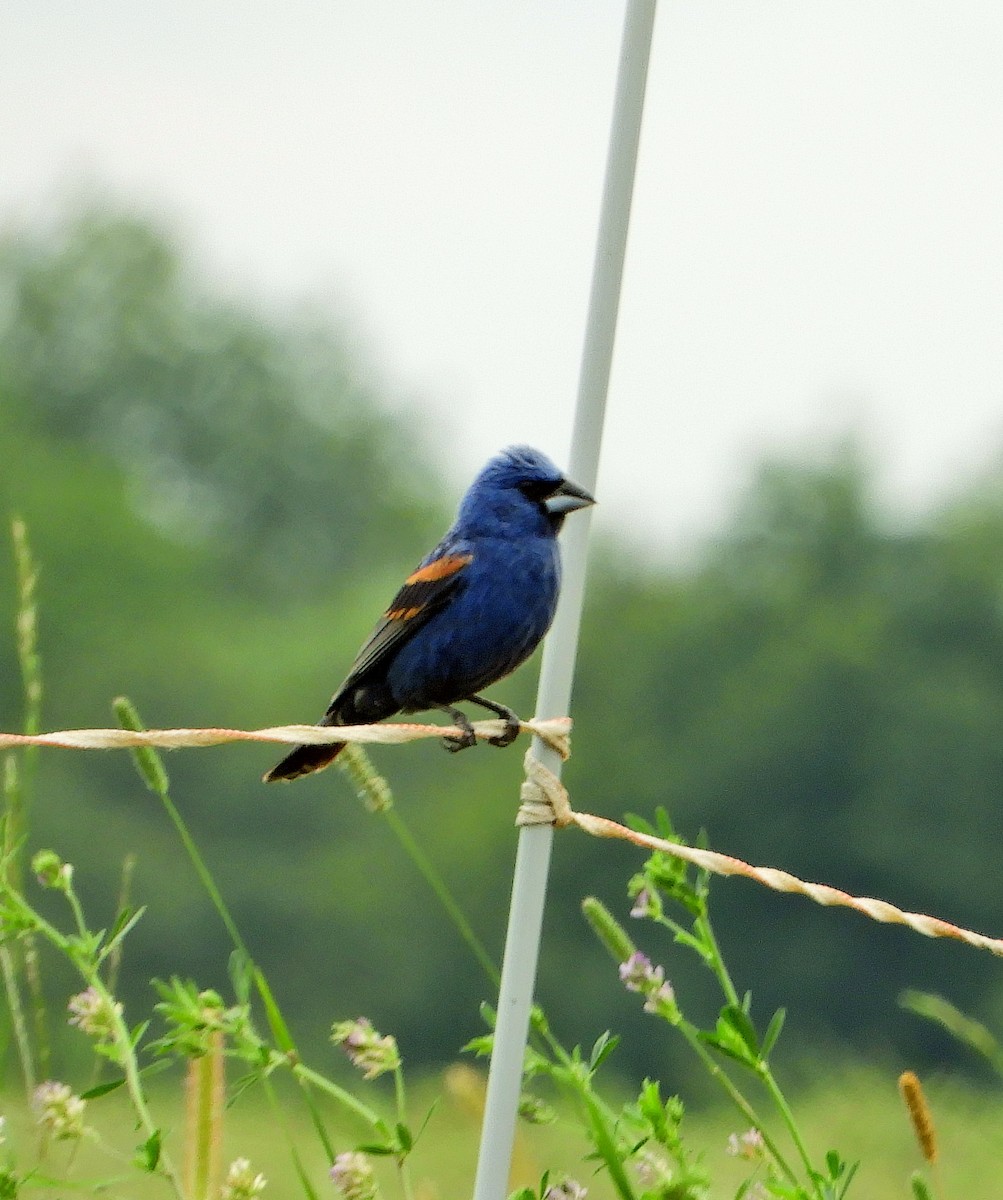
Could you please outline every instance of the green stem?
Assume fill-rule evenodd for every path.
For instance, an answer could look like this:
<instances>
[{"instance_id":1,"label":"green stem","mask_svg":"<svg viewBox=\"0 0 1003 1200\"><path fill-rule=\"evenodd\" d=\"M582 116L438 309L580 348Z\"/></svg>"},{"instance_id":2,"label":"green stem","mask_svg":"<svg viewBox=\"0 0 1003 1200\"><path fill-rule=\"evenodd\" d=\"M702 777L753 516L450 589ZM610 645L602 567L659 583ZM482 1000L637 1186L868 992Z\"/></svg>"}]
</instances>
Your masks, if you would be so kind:
<instances>
[{"instance_id":1,"label":"green stem","mask_svg":"<svg viewBox=\"0 0 1003 1200\"><path fill-rule=\"evenodd\" d=\"M704 902L699 913L694 920L694 933L701 941L707 952L706 960L717 979L728 1003L736 1007L740 1006L739 996L726 965ZM814 1178L812 1164L794 1115L766 1060L760 1057L755 1071L763 1083L784 1123L810 1180ZM777 1157L775 1146L769 1143L761 1124L756 1124L772 1154ZM816 1182L812 1189L821 1200L819 1186Z\"/></svg>"},{"instance_id":2,"label":"green stem","mask_svg":"<svg viewBox=\"0 0 1003 1200\"><path fill-rule=\"evenodd\" d=\"M42 683L39 652L36 590L38 571L32 554L25 523L18 517L13 517L11 527L17 599L15 618L15 645L21 675L24 706L22 732L35 735L41 729ZM4 946L2 962L5 989L10 1005L22 1072L30 1098L36 1076L36 1054L39 1069L44 1072L49 1058L49 1045L45 1004L37 961L29 934L23 942L23 962ZM4 826L4 866L5 882L20 891L23 883L20 856L27 832L30 786L38 755L38 747L26 747L19 758L11 752L3 761ZM19 968L23 968L34 1016L35 1047L33 1051L18 982Z\"/></svg>"},{"instance_id":3,"label":"green stem","mask_svg":"<svg viewBox=\"0 0 1003 1200\"><path fill-rule=\"evenodd\" d=\"M291 1064L292 1074L302 1082L308 1083L313 1087L338 1101L341 1105L359 1117L372 1128L378 1127L381 1120L377 1113L359 1100L349 1092L301 1062Z\"/></svg>"},{"instance_id":4,"label":"green stem","mask_svg":"<svg viewBox=\"0 0 1003 1200\"><path fill-rule=\"evenodd\" d=\"M361 1115L372 1125L379 1118L364 1106L355 1107L354 1097L301 1064L297 1049L265 975L254 962L217 885L182 816L165 789L158 789L157 793L173 823L182 843L197 874L236 949L252 964L255 987L265 1007L270 1029L283 1051L286 1062L293 1063L293 1072L302 1080L307 1078ZM324 1127L320 1112L309 1089L304 1086L303 1093L314 1125L329 1157L331 1144Z\"/></svg>"},{"instance_id":5,"label":"green stem","mask_svg":"<svg viewBox=\"0 0 1003 1200\"><path fill-rule=\"evenodd\" d=\"M298 1178L308 1200L318 1200L317 1194L311 1183L296 1145L292 1130L270 1079L265 1076L261 1081L272 1113L278 1125L283 1131ZM334 1162L334 1150L324 1134L322 1138L328 1162Z\"/></svg>"},{"instance_id":6,"label":"green stem","mask_svg":"<svg viewBox=\"0 0 1003 1200\"><path fill-rule=\"evenodd\" d=\"M168 792L162 791L158 795L176 830L184 848L201 882L235 947L251 961L251 956L207 865L178 809L174 804Z\"/></svg>"},{"instance_id":7,"label":"green stem","mask_svg":"<svg viewBox=\"0 0 1003 1200\"><path fill-rule=\"evenodd\" d=\"M29 1102L36 1086L36 1081L31 1043L25 1018L13 955L10 945L4 943L0 948L0 965L15 1038L27 1097Z\"/></svg>"},{"instance_id":8,"label":"green stem","mask_svg":"<svg viewBox=\"0 0 1003 1200\"><path fill-rule=\"evenodd\" d=\"M219 1159L222 1136L224 1099L223 1090L223 1034L217 1030L212 1036L207 1053L189 1060L186 1078L187 1089L186 1156L186 1181L192 1192L192 1200L212 1200L218 1191Z\"/></svg>"},{"instance_id":9,"label":"green stem","mask_svg":"<svg viewBox=\"0 0 1003 1200\"><path fill-rule=\"evenodd\" d=\"M402 1126L407 1127L407 1112L405 1086L403 1070L399 1064L394 1070L394 1081L398 1123ZM413 1200L413 1191L410 1174L409 1153L400 1156L398 1160L398 1168L404 1200Z\"/></svg>"},{"instance_id":10,"label":"green stem","mask_svg":"<svg viewBox=\"0 0 1003 1200\"><path fill-rule=\"evenodd\" d=\"M159 755L152 748L142 748L133 752L134 761L141 778L160 800L172 822L196 872L235 948L252 965L255 988L264 1006L271 1031L281 1049L285 1062L291 1066L301 1083L307 1078L357 1112L372 1125L378 1118L346 1092L301 1064L297 1048L264 974L255 963L201 853L184 820L169 794L169 780ZM144 730L144 726L137 711L127 698L119 697L113 706L121 725L136 732ZM331 1145L310 1087L303 1086L302 1091L314 1125L330 1158Z\"/></svg>"},{"instance_id":11,"label":"green stem","mask_svg":"<svg viewBox=\"0 0 1003 1200\"><path fill-rule=\"evenodd\" d=\"M84 940L90 937L83 911L78 899L71 885L67 885L63 891L71 910L78 935ZM66 867L68 874L71 868Z\"/></svg>"},{"instance_id":12,"label":"green stem","mask_svg":"<svg viewBox=\"0 0 1003 1200\"><path fill-rule=\"evenodd\" d=\"M728 1075L715 1060L698 1036L698 1029L683 1018L676 1026L710 1075L721 1087L748 1124L759 1131L767 1148L781 1170L793 1184L797 1184L797 1176L772 1138L766 1130L762 1121L751 1104L742 1094Z\"/></svg>"},{"instance_id":13,"label":"green stem","mask_svg":"<svg viewBox=\"0 0 1003 1200\"><path fill-rule=\"evenodd\" d=\"M461 937L473 954L489 979L496 988L500 982L500 973L437 869L424 852L394 808L385 808L381 813L401 845L415 865L456 927Z\"/></svg>"},{"instance_id":14,"label":"green stem","mask_svg":"<svg viewBox=\"0 0 1003 1200\"><path fill-rule=\"evenodd\" d=\"M148 1138L159 1137L159 1130L147 1105L142 1085L139 1067L129 1030L111 995L95 970L85 971L82 964L77 964L88 985L98 992L112 1017L115 1042L119 1050L119 1059L125 1076L127 1089L140 1123ZM184 1200L184 1193L172 1162L165 1150L161 1149L159 1164L175 1195Z\"/></svg>"},{"instance_id":15,"label":"green stem","mask_svg":"<svg viewBox=\"0 0 1003 1200\"><path fill-rule=\"evenodd\" d=\"M591 1089L583 1085L579 1094L592 1129L592 1135L596 1150L606 1167L610 1178L621 1200L635 1200L635 1194L625 1170L621 1153L618 1148L609 1123L608 1118L598 1097Z\"/></svg>"},{"instance_id":16,"label":"green stem","mask_svg":"<svg viewBox=\"0 0 1003 1200\"><path fill-rule=\"evenodd\" d=\"M404 850L426 882L495 988L500 984L500 972L481 942L437 869L425 853L395 809L390 786L361 746L348 744L339 755L338 764L367 809L382 816Z\"/></svg>"},{"instance_id":17,"label":"green stem","mask_svg":"<svg viewBox=\"0 0 1003 1200\"><path fill-rule=\"evenodd\" d=\"M92 960L81 955L79 947L32 908L23 897L4 886L2 890L8 903L17 908L20 917L31 924L33 931L45 939L61 954L73 963L86 985L94 990L101 998L112 1024L112 1039L118 1051L117 1059L125 1077L126 1086L139 1122L149 1139L158 1135L159 1131L146 1102L132 1039L124 1020ZM160 1158L162 1173L180 1200L186 1200L176 1172L167 1154L162 1152ZM66 887L64 892L76 912L80 908L71 887Z\"/></svg>"},{"instance_id":18,"label":"green stem","mask_svg":"<svg viewBox=\"0 0 1003 1200\"><path fill-rule=\"evenodd\" d=\"M728 1003L737 1007L741 1006L739 996L726 965L705 905L694 921L694 934L702 941L708 952L707 963L717 979Z\"/></svg>"},{"instance_id":19,"label":"green stem","mask_svg":"<svg viewBox=\"0 0 1003 1200\"><path fill-rule=\"evenodd\" d=\"M431 889L493 985L497 988L500 983L500 972L481 942L437 869L422 849L406 825L391 805L383 803L376 809L387 822L399 842ZM588 1115L598 1148L602 1146L611 1153L603 1155L622 1200L633 1200L633 1194L616 1153L612 1127L616 1120L610 1108L595 1092L579 1081L569 1054L554 1036L545 1021L533 1021L534 1032L544 1040L557 1061L565 1068L567 1080L576 1080L575 1087ZM377 773L359 747L348 747L356 752L350 773L357 785L359 773L368 779Z\"/></svg>"},{"instance_id":20,"label":"green stem","mask_svg":"<svg viewBox=\"0 0 1003 1200\"><path fill-rule=\"evenodd\" d=\"M762 1080L785 1124L801 1159L809 1180L815 1179L811 1161L792 1110L766 1062L761 1060L757 1072ZM818 1200L822 1200L821 1185L816 1181L812 1186Z\"/></svg>"},{"instance_id":21,"label":"green stem","mask_svg":"<svg viewBox=\"0 0 1003 1200\"><path fill-rule=\"evenodd\" d=\"M4 887L13 890L20 890L21 872L18 860L23 822L17 762L16 756L12 753L3 757L3 789L4 805L2 862L0 870ZM0 964L22 1073L29 1102L36 1086L36 1075L33 1050L24 1011L18 975L18 964L11 944L3 943L0 947Z\"/></svg>"}]
</instances>

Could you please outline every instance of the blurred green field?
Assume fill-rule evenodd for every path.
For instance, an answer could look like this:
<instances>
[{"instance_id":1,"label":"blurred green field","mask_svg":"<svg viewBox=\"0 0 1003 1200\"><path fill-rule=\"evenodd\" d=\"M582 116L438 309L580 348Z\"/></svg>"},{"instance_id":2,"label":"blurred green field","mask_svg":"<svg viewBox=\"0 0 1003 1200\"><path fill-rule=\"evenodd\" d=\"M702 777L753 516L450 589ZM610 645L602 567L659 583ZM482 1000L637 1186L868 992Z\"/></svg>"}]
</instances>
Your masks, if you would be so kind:
<instances>
[{"instance_id":1,"label":"blurred green field","mask_svg":"<svg viewBox=\"0 0 1003 1200\"><path fill-rule=\"evenodd\" d=\"M109 697L128 693L151 724L252 727L314 717L401 576L446 525L452 500L431 433L401 423L337 332L255 311L190 277L178 248L140 220L89 210L64 225L0 242L0 508L23 516L41 572L38 591L46 728L107 725ZM763 464L723 528L687 563L651 561L627 529L597 547L582 630L569 782L576 808L617 817L667 806L681 833L742 857L990 932L1003 927L997 856L1003 825L1003 476L999 473L908 525L880 505L868 465L850 447L817 464ZM169 756L172 794L305 1055L323 1071L331 1064L330 1021L363 1012L397 1038L415 1079L409 1116L414 1127L443 1093L413 1158L419 1200L470 1196L477 1148L480 1092L471 1074L428 1075L482 1028L477 1005L495 993L384 822L361 808L335 771L280 795L258 782L273 753L252 747ZM896 1073L908 1064L923 1074L938 1124L943 1158L938 1200L1001 1196L999 1098L932 1069L964 1062L965 1051L932 1023L903 1017L896 998L907 988L940 993L996 1030L1003 1010L999 963L990 957L734 882L713 886L714 923L738 988L755 992L757 1016L789 1009L783 1052L822 1063L790 1098L814 1155L832 1148L861 1165L851 1198L905 1197L919 1156L896 1090ZM149 1012L151 978L183 977L226 992L231 941L166 818L124 756L45 753L38 758L25 854L51 847L74 866L82 904L97 928L116 913L123 860L136 855L132 901L148 910L129 938L117 991L128 1012ZM641 1004L627 998L615 968L580 914L582 896L596 894L626 921L628 880L642 863L634 849L572 835L557 840L537 994L555 1031L588 1045L609 1024L624 1036L614 1065L627 1076L652 1070L695 1102L683 1134L714 1180L713 1197L730 1200L744 1172L724 1151L737 1120L709 1107L688 1066L666 1065ZM496 959L509 895L520 754L447 757L431 744L380 758L405 822ZM279 1082L279 1110L248 1094L230 1111L223 1160L245 1155L271 1179L267 1196L303 1196L290 1156L291 1139L319 1196L331 1195L327 1155L295 1091ZM138 1136L120 1095L106 1096L89 1116L120 1159L86 1145L72 1165L79 1192L134 1200L168 1194L128 1166ZM555 1126L521 1130L513 1185L534 1184L545 1166L581 1179L593 1200L611 1196L603 1178L590 1179L584 1139L567 1116ZM0 551L0 729L22 728L25 707L14 623L19 599L4 521ZM648 924L637 926L637 944L665 966L694 1019L712 1026L720 1002L705 967ZM0 1002L0 1110L9 1121L6 1147L24 1171L34 1160L34 1131L17 1105L18 1071L10 1013ZM80 981L46 958L51 1024L66 1035L62 1005ZM156 1079L167 1148L180 1159L180 1103ZM59 1071L86 1088L91 1067L51 1029ZM530 712L531 670L503 685L498 698ZM365 1136L330 1119L335 1153ZM65 1145L49 1156L53 1176L67 1167Z\"/></svg>"},{"instance_id":2,"label":"blurred green field","mask_svg":"<svg viewBox=\"0 0 1003 1200\"><path fill-rule=\"evenodd\" d=\"M861 1164L848 1196L857 1200L908 1200L910 1173L923 1165L898 1093L895 1075L862 1062L836 1066L814 1086L793 1095L793 1106L813 1155L835 1147L847 1161ZM433 1102L436 1107L412 1158L416 1200L458 1200L471 1194L479 1132L482 1075L466 1065L424 1080L412 1089L412 1117L417 1125ZM956 1200L995 1200L1001 1194L1003 1151L1001 1098L958 1078L934 1077L925 1082L941 1148L936 1196ZM331 1194L325 1155L294 1089L280 1088L278 1109L272 1109L258 1094L243 1097L227 1114L222 1162L244 1155L268 1178L267 1197L302 1196L289 1149L294 1144L318 1194ZM588 1148L572 1118L567 1113L551 1126L520 1125L511 1185L536 1185L544 1168L571 1175L588 1187L589 1200L612 1200L613 1189L582 1160ZM166 1196L169 1190L159 1180L144 1180L125 1165L134 1139L131 1115L122 1100L112 1096L93 1103L88 1118L108 1141L127 1155L120 1172L106 1154L89 1145L76 1156L71 1174L76 1183L104 1181L99 1194L121 1199ZM741 1128L730 1111L715 1107L687 1115L682 1131L691 1152L700 1154L713 1182L710 1195L715 1200L730 1200L744 1176L743 1164L726 1155L727 1135ZM182 1119L176 1093L161 1091L156 1109L165 1129L165 1145L178 1161ZM34 1140L23 1113L8 1109L8 1146L16 1151ZM338 1151L351 1147L363 1132L331 1117L329 1132ZM392 1165L381 1164L379 1171L386 1200L402 1195ZM68 1151L58 1146L48 1160L54 1175L67 1163Z\"/></svg>"}]
</instances>

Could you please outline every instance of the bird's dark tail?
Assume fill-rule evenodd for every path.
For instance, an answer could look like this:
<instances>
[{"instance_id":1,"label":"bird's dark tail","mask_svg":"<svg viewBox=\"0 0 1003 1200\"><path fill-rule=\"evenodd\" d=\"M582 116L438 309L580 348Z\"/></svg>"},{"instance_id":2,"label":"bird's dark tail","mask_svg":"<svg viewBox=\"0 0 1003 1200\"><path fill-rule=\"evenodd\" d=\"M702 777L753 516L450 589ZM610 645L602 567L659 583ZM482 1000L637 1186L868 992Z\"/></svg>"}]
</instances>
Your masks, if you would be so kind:
<instances>
[{"instance_id":1,"label":"bird's dark tail","mask_svg":"<svg viewBox=\"0 0 1003 1200\"><path fill-rule=\"evenodd\" d=\"M323 769L335 760L347 743L336 742L331 744L316 745L306 744L296 746L275 766L263 776L263 782L290 781ZM326 714L324 719L318 724L325 725L345 724L343 720L332 719L331 714Z\"/></svg>"},{"instance_id":2,"label":"bird's dark tail","mask_svg":"<svg viewBox=\"0 0 1003 1200\"><path fill-rule=\"evenodd\" d=\"M263 782L290 781L323 769L335 760L347 743L342 742L329 745L298 745L274 767L263 776Z\"/></svg>"}]
</instances>

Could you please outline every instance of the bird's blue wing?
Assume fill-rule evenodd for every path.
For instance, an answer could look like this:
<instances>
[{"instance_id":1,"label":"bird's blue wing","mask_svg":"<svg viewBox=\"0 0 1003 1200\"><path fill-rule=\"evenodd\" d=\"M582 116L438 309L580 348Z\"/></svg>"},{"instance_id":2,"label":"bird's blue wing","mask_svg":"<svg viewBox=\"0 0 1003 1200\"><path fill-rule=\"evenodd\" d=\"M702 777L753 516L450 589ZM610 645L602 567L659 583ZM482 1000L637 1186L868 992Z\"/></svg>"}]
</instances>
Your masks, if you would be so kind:
<instances>
[{"instance_id":1,"label":"bird's blue wing","mask_svg":"<svg viewBox=\"0 0 1003 1200\"><path fill-rule=\"evenodd\" d=\"M410 575L395 596L384 615L360 650L349 674L332 701L332 709L343 694L363 681L364 677L376 669L419 630L435 612L441 609L462 582L465 571L473 560L472 553L449 552L431 557Z\"/></svg>"}]
</instances>

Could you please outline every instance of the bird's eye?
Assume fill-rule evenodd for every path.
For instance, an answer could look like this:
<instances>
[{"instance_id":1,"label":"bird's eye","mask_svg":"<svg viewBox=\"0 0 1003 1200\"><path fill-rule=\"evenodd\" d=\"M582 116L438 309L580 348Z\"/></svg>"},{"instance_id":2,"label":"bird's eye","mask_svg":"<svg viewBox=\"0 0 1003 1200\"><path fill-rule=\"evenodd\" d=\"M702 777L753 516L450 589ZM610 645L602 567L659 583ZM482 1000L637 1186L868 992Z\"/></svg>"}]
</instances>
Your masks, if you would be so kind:
<instances>
[{"instance_id":1,"label":"bird's eye","mask_svg":"<svg viewBox=\"0 0 1003 1200\"><path fill-rule=\"evenodd\" d=\"M540 502L551 496L559 485L558 482L537 479L524 481L517 485L522 494L532 501Z\"/></svg>"}]
</instances>

